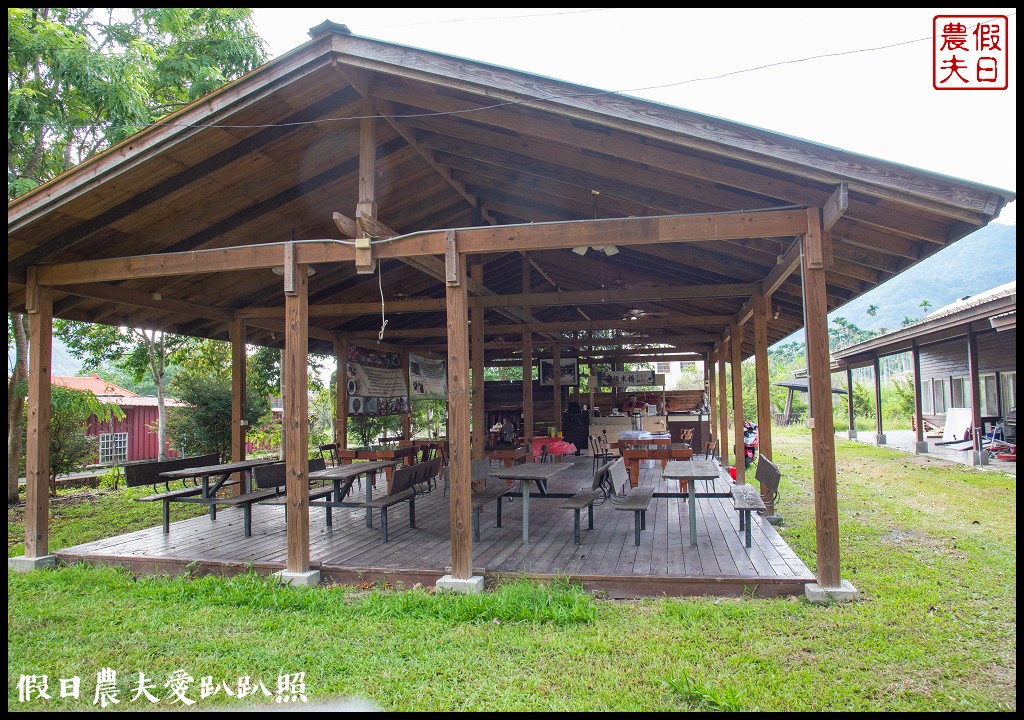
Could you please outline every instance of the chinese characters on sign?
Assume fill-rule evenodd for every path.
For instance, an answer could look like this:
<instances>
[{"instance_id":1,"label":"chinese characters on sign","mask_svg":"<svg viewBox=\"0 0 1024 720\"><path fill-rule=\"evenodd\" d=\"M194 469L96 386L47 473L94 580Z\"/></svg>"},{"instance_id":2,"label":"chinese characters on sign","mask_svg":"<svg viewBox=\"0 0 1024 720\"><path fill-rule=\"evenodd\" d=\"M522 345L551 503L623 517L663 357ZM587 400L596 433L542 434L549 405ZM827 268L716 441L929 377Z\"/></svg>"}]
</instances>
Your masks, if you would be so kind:
<instances>
[{"instance_id":1,"label":"chinese characters on sign","mask_svg":"<svg viewBox=\"0 0 1024 720\"><path fill-rule=\"evenodd\" d=\"M933 18L933 87L938 90L1005 90L1008 86L1008 16L962 15L938 15Z\"/></svg>"},{"instance_id":2,"label":"chinese characters on sign","mask_svg":"<svg viewBox=\"0 0 1024 720\"><path fill-rule=\"evenodd\" d=\"M218 683L210 676L201 677L197 682L185 669L177 669L169 674L163 683L140 672L128 684L127 690L131 693L130 702L141 700L153 704L164 702L170 706L188 707L203 699L221 693L225 696L240 699L252 696L271 698L277 703L290 703L307 702L304 672L279 675L273 693L260 679L254 680L249 676L241 676L233 686L226 681ZM92 704L102 709L120 704L122 700L117 680L117 671L111 668L103 668L96 675ZM45 675L22 675L18 679L18 696L21 703L36 700L52 700L57 692L56 688L51 689L49 677ZM58 699L66 698L79 699L83 693L80 677L60 678Z\"/></svg>"}]
</instances>

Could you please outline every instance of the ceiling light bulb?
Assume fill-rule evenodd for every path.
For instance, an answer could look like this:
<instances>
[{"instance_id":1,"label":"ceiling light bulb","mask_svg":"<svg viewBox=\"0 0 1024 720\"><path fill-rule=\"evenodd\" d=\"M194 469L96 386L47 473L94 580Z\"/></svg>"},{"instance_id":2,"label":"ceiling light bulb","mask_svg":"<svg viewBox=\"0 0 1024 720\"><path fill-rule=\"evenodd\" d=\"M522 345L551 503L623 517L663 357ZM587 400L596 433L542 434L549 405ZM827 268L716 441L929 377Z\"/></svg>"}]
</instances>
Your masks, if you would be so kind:
<instances>
[{"instance_id":1,"label":"ceiling light bulb","mask_svg":"<svg viewBox=\"0 0 1024 720\"><path fill-rule=\"evenodd\" d=\"M612 245L607 245L604 249L605 255L611 256L616 254L620 251L616 246Z\"/></svg>"},{"instance_id":2,"label":"ceiling light bulb","mask_svg":"<svg viewBox=\"0 0 1024 720\"><path fill-rule=\"evenodd\" d=\"M579 255L585 255L587 251L587 247L583 246L584 247L576 247L572 248L573 252Z\"/></svg>"}]
</instances>

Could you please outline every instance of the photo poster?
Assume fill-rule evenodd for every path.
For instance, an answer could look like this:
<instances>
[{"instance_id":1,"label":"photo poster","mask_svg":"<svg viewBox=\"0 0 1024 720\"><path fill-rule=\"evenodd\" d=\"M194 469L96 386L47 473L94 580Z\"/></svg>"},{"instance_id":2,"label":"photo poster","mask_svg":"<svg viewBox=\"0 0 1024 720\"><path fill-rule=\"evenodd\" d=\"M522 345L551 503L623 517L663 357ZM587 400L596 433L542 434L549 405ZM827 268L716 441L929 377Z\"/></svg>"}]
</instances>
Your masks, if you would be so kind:
<instances>
[{"instance_id":1,"label":"photo poster","mask_svg":"<svg viewBox=\"0 0 1024 720\"><path fill-rule=\"evenodd\" d=\"M560 359L560 385L564 387L578 385L578 358L570 358L568 359ZM541 386L554 386L553 373L554 363L553 359L539 359L539 377Z\"/></svg>"},{"instance_id":2,"label":"photo poster","mask_svg":"<svg viewBox=\"0 0 1024 720\"><path fill-rule=\"evenodd\" d=\"M411 400L447 400L447 369L445 360L429 358L409 353L409 370L411 394Z\"/></svg>"},{"instance_id":3,"label":"photo poster","mask_svg":"<svg viewBox=\"0 0 1024 720\"><path fill-rule=\"evenodd\" d=\"M349 345L346 363L348 416L386 416L409 412L409 390L399 353Z\"/></svg>"},{"instance_id":4,"label":"photo poster","mask_svg":"<svg viewBox=\"0 0 1024 720\"><path fill-rule=\"evenodd\" d=\"M619 388L635 386L645 387L650 386L654 386L657 384L654 370L638 370L634 371L622 371L598 372L598 381L599 387L606 387Z\"/></svg>"}]
</instances>

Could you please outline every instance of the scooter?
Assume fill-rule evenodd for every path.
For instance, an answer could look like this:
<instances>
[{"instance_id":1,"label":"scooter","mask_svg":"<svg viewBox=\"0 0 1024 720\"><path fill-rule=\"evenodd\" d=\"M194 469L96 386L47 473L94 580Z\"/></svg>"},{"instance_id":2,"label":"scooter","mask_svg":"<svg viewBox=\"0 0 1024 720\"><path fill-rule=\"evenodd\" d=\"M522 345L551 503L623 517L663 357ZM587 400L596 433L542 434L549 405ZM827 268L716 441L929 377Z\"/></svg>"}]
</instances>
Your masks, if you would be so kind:
<instances>
[{"instance_id":1,"label":"scooter","mask_svg":"<svg viewBox=\"0 0 1024 720\"><path fill-rule=\"evenodd\" d=\"M744 434L743 438L745 461L745 468L749 468L752 463L756 461L758 452L758 425L750 421L744 421Z\"/></svg>"}]
</instances>

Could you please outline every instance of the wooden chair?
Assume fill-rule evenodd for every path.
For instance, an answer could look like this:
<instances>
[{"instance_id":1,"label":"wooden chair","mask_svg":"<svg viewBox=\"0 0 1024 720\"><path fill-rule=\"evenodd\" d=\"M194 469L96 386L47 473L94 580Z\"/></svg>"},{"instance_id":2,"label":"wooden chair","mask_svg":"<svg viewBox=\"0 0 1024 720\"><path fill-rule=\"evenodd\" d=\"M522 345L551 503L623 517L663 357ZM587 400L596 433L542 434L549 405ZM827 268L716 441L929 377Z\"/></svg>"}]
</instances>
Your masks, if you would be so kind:
<instances>
[{"instance_id":1,"label":"wooden chair","mask_svg":"<svg viewBox=\"0 0 1024 720\"><path fill-rule=\"evenodd\" d=\"M595 435L590 435L591 449L594 458L593 471L596 471L601 466L621 456L618 451L613 451L607 441L607 435Z\"/></svg>"},{"instance_id":2,"label":"wooden chair","mask_svg":"<svg viewBox=\"0 0 1024 720\"><path fill-rule=\"evenodd\" d=\"M321 456L326 464L331 467L334 467L340 464L337 442L318 446Z\"/></svg>"}]
</instances>

